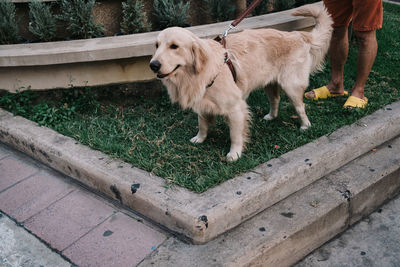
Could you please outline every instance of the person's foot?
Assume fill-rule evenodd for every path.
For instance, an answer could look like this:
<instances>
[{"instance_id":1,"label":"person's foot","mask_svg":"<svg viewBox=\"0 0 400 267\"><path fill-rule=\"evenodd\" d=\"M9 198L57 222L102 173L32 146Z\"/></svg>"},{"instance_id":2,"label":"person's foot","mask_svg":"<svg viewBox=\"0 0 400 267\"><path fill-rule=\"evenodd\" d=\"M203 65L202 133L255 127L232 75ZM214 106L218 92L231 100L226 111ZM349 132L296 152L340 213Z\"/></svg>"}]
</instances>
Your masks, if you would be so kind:
<instances>
[{"instance_id":1,"label":"person's foot","mask_svg":"<svg viewBox=\"0 0 400 267\"><path fill-rule=\"evenodd\" d=\"M351 96L359 98L364 100L365 96L364 98L364 90L355 90L353 87L352 91Z\"/></svg>"},{"instance_id":2,"label":"person's foot","mask_svg":"<svg viewBox=\"0 0 400 267\"><path fill-rule=\"evenodd\" d=\"M348 98L343 107L347 109L351 109L356 108L364 109L368 103L368 99L364 96L361 98L356 97L352 95Z\"/></svg>"},{"instance_id":3,"label":"person's foot","mask_svg":"<svg viewBox=\"0 0 400 267\"><path fill-rule=\"evenodd\" d=\"M330 94L344 94L345 92L344 88L338 88L334 87L330 84L329 84L326 86L329 91ZM316 95L314 91L315 90L308 91L310 92L305 93L305 97L308 99L313 99L317 96Z\"/></svg>"},{"instance_id":4,"label":"person's foot","mask_svg":"<svg viewBox=\"0 0 400 267\"><path fill-rule=\"evenodd\" d=\"M347 109L360 108L364 109L368 102L368 100L364 95L364 89L363 87L359 87L353 86L352 90L351 95L346 102L344 106Z\"/></svg>"}]
</instances>

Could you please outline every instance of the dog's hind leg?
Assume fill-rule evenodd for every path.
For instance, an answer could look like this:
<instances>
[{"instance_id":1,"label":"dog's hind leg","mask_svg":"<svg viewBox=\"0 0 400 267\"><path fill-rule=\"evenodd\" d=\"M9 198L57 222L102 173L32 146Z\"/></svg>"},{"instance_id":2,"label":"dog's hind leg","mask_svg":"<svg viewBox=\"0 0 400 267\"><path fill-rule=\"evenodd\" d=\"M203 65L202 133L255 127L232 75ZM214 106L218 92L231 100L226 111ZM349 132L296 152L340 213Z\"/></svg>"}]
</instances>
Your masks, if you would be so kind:
<instances>
[{"instance_id":1,"label":"dog's hind leg","mask_svg":"<svg viewBox=\"0 0 400 267\"><path fill-rule=\"evenodd\" d=\"M270 106L270 110L268 114L264 116L264 119L267 120L271 120L275 119L278 115L279 104L280 100L280 87L277 83L273 83L268 85L264 88L264 90L269 98Z\"/></svg>"},{"instance_id":2,"label":"dog's hind leg","mask_svg":"<svg viewBox=\"0 0 400 267\"><path fill-rule=\"evenodd\" d=\"M212 115L198 114L198 120L199 130L196 136L190 139L190 142L195 143L201 143L206 139L208 132L208 128L210 124L214 123L214 121L215 117Z\"/></svg>"},{"instance_id":3,"label":"dog's hind leg","mask_svg":"<svg viewBox=\"0 0 400 267\"><path fill-rule=\"evenodd\" d=\"M291 89L286 89L285 92L293 105L301 121L301 125L300 130L305 130L311 126L311 124L305 112L305 105L303 101L303 97L304 89L300 88L289 88Z\"/></svg>"},{"instance_id":4,"label":"dog's hind leg","mask_svg":"<svg viewBox=\"0 0 400 267\"><path fill-rule=\"evenodd\" d=\"M249 134L249 129L248 125L250 118L250 116L246 102L242 100L233 111L226 116L229 124L230 130L231 147L229 152L226 156L226 161L236 161L241 155L246 142L247 142Z\"/></svg>"}]
</instances>

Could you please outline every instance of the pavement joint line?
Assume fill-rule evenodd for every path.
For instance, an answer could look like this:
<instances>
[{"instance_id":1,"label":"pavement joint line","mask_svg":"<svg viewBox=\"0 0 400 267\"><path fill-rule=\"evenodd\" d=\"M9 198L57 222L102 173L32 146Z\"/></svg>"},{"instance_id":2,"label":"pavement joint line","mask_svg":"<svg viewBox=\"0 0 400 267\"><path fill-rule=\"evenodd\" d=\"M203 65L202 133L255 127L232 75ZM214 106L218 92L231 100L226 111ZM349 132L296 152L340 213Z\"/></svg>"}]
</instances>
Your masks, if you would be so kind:
<instances>
[{"instance_id":1,"label":"pavement joint line","mask_svg":"<svg viewBox=\"0 0 400 267\"><path fill-rule=\"evenodd\" d=\"M5 216L15 223L16 225L24 230L38 240L49 249L53 252L57 254L61 257L66 261L71 264L71 267L75 267L76 265L67 257L62 254L61 251L58 250L54 248L48 243L43 239L38 236L27 228L22 224L15 220L16 219L10 216L6 213L4 211L0 210L0 213L4 216Z\"/></svg>"},{"instance_id":2,"label":"pavement joint line","mask_svg":"<svg viewBox=\"0 0 400 267\"><path fill-rule=\"evenodd\" d=\"M23 182L33 177L41 172L41 170L37 170L36 172L30 175L29 175L21 180L9 186L2 190L0 190L0 194Z\"/></svg>"},{"instance_id":3,"label":"pavement joint line","mask_svg":"<svg viewBox=\"0 0 400 267\"><path fill-rule=\"evenodd\" d=\"M96 229L102 224L104 223L113 216L117 214L118 212L118 211L114 209L113 213L111 214L102 221L98 223L98 224L94 226L85 233L79 237L79 238L69 245L62 250L61 253L63 252L72 246L80 240L92 232ZM107 202L102 202L105 203Z\"/></svg>"},{"instance_id":4,"label":"pavement joint line","mask_svg":"<svg viewBox=\"0 0 400 267\"><path fill-rule=\"evenodd\" d=\"M13 148L7 144L0 141L2 144L10 149L20 157L24 160L26 160L41 169L39 172L47 173L51 175L56 175L58 180L59 179L66 183L74 185L76 188L61 198L51 203L47 208L52 205L63 199L77 190L87 192L96 199L101 201L107 205L113 208L118 212L122 213L141 223L143 223L148 226L152 228L157 228L157 229L161 228L163 233L167 235L167 233L170 234L168 228L150 219L145 217L141 214L134 210L124 205L118 200L112 197L85 184L79 180L73 178L69 176L50 166L46 165L42 162L38 162L38 160L20 151ZM18 158L12 155L9 156L18 159ZM33 217L33 215L25 220L27 220Z\"/></svg>"},{"instance_id":5,"label":"pavement joint line","mask_svg":"<svg viewBox=\"0 0 400 267\"><path fill-rule=\"evenodd\" d=\"M22 222L21 221L22 226L26 220L27 221L31 219L33 217L37 215L53 205L57 203L65 198L76 191L77 190L79 189L74 189L72 190L64 196L52 202L48 205L40 210L38 212L27 218Z\"/></svg>"},{"instance_id":6,"label":"pavement joint line","mask_svg":"<svg viewBox=\"0 0 400 267\"><path fill-rule=\"evenodd\" d=\"M400 102L395 102L361 119L352 125L342 127L328 136L324 136L314 141L259 166L248 172L230 180L201 194L192 193L183 188L176 187L165 192L163 179L147 173L119 160L110 160L109 156L79 144L71 138L63 136L45 127L39 127L34 123L20 117L14 117L10 113L0 110L0 115L3 119L0 123L0 140L40 160L54 168L115 199L115 194L109 189L113 184L121 196L122 204L165 227L176 234L185 236L195 244L201 244L209 241L226 231L233 228L261 211L366 152L399 134L400 130ZM310 158L313 154L313 165L309 167L304 165L303 157ZM133 195L131 191L131 184L141 183L140 189ZM329 161L335 158L334 164L326 164L321 160ZM236 193L239 189L242 193L239 197ZM251 182L246 178L252 176Z\"/></svg>"},{"instance_id":7,"label":"pavement joint line","mask_svg":"<svg viewBox=\"0 0 400 267\"><path fill-rule=\"evenodd\" d=\"M127 206L123 205L120 201L108 195L85 184L79 180L73 178L67 175L62 173L56 169L45 165L42 165L61 175L65 181L66 181L79 187L75 190L80 190L87 191L93 197L103 202L107 205L113 208L119 212L124 214L141 223L143 223L152 228L162 229L161 233L162 232L167 235L172 234L169 229L155 221L147 218L141 214ZM179 236L178 234L174 236ZM30 156L27 157L31 158Z\"/></svg>"},{"instance_id":8,"label":"pavement joint line","mask_svg":"<svg viewBox=\"0 0 400 267\"><path fill-rule=\"evenodd\" d=\"M71 263L71 266L76 266L68 256L63 253L74 244L92 232L106 222L113 216L119 214L126 216L130 219L142 224L149 228L157 231L162 234L167 238L170 236L164 231L152 225L143 218L139 216L117 201L109 197L102 195L102 193L89 188L78 181L70 178L56 170L50 168L42 163L37 162L37 160L33 159L29 156L18 151L13 148L9 147L6 144L0 143L10 150L17 155L12 155L23 161L25 160L32 161L37 164L40 170L39 173L45 173L49 175L53 175L55 179L59 180L72 185L74 189L63 197L53 202L28 218L24 220L28 220L42 211L67 197L75 191L79 190L108 206L112 208L113 212L109 216L105 218L96 225L92 227L89 231L82 235L70 245L61 251L52 247L46 240L38 236L32 231L25 227L24 222L20 222L9 214L0 209L0 215L4 214L14 222L20 228L25 230L25 231L33 236L48 248L55 252L68 262Z\"/></svg>"}]
</instances>

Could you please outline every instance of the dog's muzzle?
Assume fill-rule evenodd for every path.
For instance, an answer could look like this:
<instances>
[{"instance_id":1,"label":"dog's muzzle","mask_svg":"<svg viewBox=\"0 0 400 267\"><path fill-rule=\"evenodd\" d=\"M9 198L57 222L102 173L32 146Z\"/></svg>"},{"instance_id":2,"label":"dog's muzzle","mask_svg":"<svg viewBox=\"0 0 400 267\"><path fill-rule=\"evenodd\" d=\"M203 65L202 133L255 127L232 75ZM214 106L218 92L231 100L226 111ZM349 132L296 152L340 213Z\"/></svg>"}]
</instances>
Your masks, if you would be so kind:
<instances>
[{"instance_id":1,"label":"dog's muzzle","mask_svg":"<svg viewBox=\"0 0 400 267\"><path fill-rule=\"evenodd\" d=\"M165 74L159 73L160 70L162 65L161 64L158 60L153 60L155 61L151 61L149 67L150 65L151 70L155 73L157 73L157 77L161 79L166 77L173 73L175 71L181 66L179 65L178 65L169 73Z\"/></svg>"}]
</instances>

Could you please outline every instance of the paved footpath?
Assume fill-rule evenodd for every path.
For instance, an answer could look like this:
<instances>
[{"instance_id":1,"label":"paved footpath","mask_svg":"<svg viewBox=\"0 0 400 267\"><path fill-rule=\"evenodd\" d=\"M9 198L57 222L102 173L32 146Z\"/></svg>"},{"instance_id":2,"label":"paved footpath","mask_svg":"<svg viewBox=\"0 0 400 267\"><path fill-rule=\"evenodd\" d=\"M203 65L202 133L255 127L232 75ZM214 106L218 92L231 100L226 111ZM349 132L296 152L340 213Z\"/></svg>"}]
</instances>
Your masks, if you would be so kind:
<instances>
[{"instance_id":1,"label":"paved footpath","mask_svg":"<svg viewBox=\"0 0 400 267\"><path fill-rule=\"evenodd\" d=\"M68 266L72 265L85 266L134 266L140 262L163 242L168 236L160 230L155 228L139 217L113 203L86 190L63 175L50 169L30 158L0 143L0 266Z\"/></svg>"},{"instance_id":2,"label":"paved footpath","mask_svg":"<svg viewBox=\"0 0 400 267\"><path fill-rule=\"evenodd\" d=\"M358 266L367 267L371 266L382 267L400 267L400 196L398 196L386 204L366 218L365 218L339 236L316 250L294 266L296 267L347 267Z\"/></svg>"},{"instance_id":3,"label":"paved footpath","mask_svg":"<svg viewBox=\"0 0 400 267\"><path fill-rule=\"evenodd\" d=\"M125 210L114 203L90 192L73 182L67 177L0 143L0 267L19 266L49 266L53 267L76 266L134 266L139 263L163 242L168 238L168 234L154 227L139 217ZM296 265L296 267L327 266L388 266L393 267L400 266L400 196L394 199L335 239L315 251Z\"/></svg>"}]
</instances>

